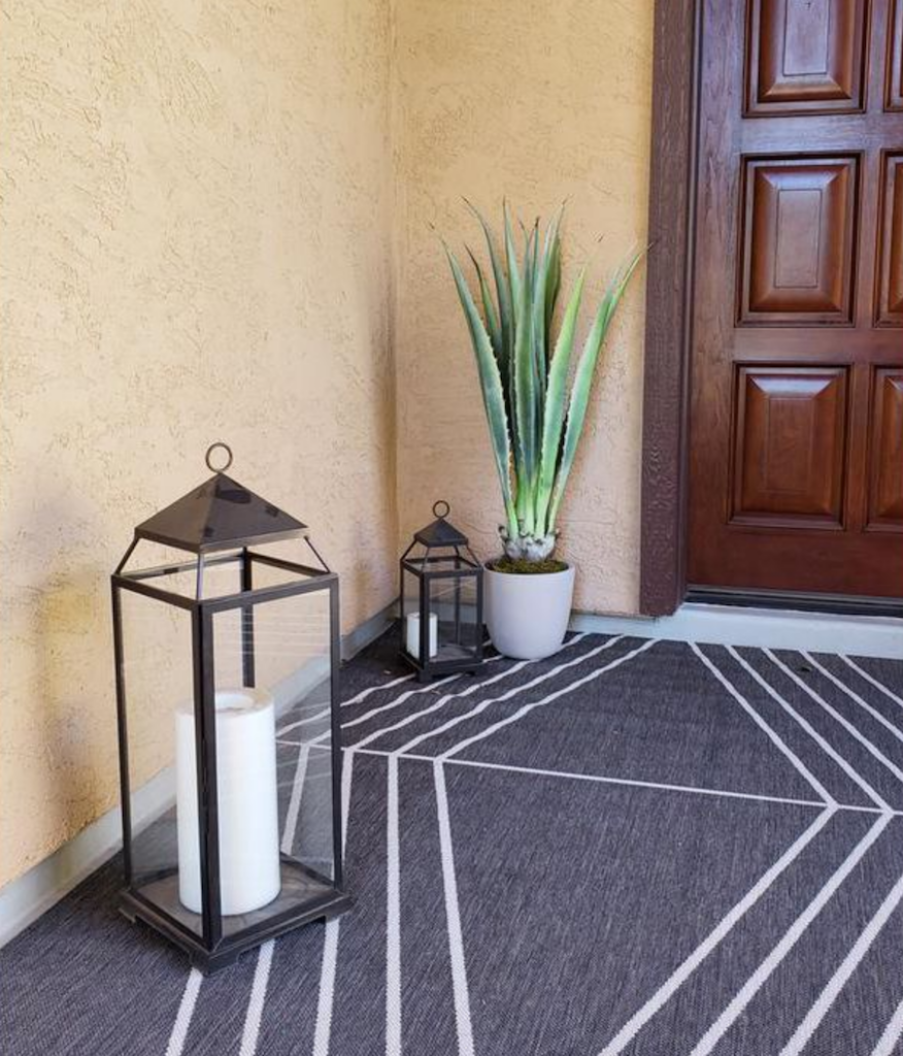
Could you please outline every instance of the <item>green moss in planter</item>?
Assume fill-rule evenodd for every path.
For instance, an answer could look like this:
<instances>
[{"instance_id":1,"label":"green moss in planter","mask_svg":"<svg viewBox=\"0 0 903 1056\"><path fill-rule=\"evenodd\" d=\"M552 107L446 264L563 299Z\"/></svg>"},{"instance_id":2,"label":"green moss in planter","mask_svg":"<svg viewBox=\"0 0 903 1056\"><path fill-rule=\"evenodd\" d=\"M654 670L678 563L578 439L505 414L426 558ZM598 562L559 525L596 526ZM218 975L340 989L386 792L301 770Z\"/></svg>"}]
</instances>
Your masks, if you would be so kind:
<instances>
[{"instance_id":1,"label":"green moss in planter","mask_svg":"<svg viewBox=\"0 0 903 1056\"><path fill-rule=\"evenodd\" d=\"M489 569L496 572L512 574L532 574L553 573L565 571L568 567L566 562L551 558L536 562L525 559L516 559L504 556L488 564Z\"/></svg>"}]
</instances>

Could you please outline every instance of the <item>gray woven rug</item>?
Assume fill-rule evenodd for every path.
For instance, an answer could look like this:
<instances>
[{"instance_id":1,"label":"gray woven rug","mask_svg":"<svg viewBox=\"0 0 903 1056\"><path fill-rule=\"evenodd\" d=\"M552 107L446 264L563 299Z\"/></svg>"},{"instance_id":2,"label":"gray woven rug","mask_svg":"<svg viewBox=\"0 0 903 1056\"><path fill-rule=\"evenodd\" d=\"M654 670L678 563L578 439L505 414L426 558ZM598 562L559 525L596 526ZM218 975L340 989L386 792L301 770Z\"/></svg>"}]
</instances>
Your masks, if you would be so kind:
<instances>
[{"instance_id":1,"label":"gray woven rug","mask_svg":"<svg viewBox=\"0 0 903 1056\"><path fill-rule=\"evenodd\" d=\"M353 912L328 925L309 925L205 980L143 926L131 926L114 911L119 863L111 862L0 953L0 1052L5 1056L229 1056L642 1056L900 1056L903 1045L903 663L577 635L552 659L531 664L494 658L480 673L422 687L397 668L390 638L375 644L347 668L343 682L348 886L357 899ZM281 739L280 760L289 768L300 747L289 729Z\"/></svg>"}]
</instances>

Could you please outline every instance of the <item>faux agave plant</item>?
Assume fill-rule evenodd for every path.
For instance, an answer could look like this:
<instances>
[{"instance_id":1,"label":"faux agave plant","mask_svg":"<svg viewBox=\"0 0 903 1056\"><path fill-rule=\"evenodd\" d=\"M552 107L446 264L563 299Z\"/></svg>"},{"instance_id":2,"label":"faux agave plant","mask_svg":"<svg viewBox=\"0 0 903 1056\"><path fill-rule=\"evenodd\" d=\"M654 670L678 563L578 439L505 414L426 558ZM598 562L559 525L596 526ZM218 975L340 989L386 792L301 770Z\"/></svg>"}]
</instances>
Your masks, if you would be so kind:
<instances>
[{"instance_id":1,"label":"faux agave plant","mask_svg":"<svg viewBox=\"0 0 903 1056\"><path fill-rule=\"evenodd\" d=\"M581 269L554 337L555 309L561 286L561 227L563 204L541 234L539 219L529 231L521 225L523 248L520 261L507 205L503 206L502 250L498 249L493 229L476 208L467 203L482 227L488 249L493 285L472 252L467 249L476 272L481 312L453 251L445 247L475 352L483 398L504 505L506 523L499 528L506 556L518 564L543 562L550 558L556 545L558 515L585 422L592 381L604 339L628 283L644 252L630 254L617 270L605 290L573 371L572 356L587 267Z\"/></svg>"}]
</instances>

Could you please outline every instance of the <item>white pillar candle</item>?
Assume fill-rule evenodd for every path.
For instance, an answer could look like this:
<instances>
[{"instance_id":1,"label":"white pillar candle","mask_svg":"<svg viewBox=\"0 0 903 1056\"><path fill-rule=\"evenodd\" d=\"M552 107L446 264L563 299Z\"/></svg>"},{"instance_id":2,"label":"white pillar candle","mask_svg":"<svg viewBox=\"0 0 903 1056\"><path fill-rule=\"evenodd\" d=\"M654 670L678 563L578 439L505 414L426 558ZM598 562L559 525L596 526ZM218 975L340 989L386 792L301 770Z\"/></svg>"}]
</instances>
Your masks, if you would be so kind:
<instances>
[{"instance_id":1,"label":"white pillar candle","mask_svg":"<svg viewBox=\"0 0 903 1056\"><path fill-rule=\"evenodd\" d=\"M221 690L215 693L220 894L222 915L244 914L265 906L277 897L281 889L274 704L272 696L262 689ZM191 912L200 913L202 909L194 704L188 701L176 709L177 828L180 901Z\"/></svg>"},{"instance_id":2,"label":"white pillar candle","mask_svg":"<svg viewBox=\"0 0 903 1056\"><path fill-rule=\"evenodd\" d=\"M409 614L406 618L406 650L411 656L420 659L420 613ZM436 656L438 649L438 619L436 614L432 612L429 615L429 658Z\"/></svg>"}]
</instances>

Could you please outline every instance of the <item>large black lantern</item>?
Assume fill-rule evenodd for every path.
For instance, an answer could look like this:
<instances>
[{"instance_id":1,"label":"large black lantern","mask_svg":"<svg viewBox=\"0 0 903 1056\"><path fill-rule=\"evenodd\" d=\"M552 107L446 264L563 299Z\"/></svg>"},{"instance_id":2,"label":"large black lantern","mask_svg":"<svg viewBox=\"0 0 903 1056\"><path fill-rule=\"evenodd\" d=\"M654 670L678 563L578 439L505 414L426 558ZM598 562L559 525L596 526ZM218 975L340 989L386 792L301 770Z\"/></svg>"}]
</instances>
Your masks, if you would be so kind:
<instances>
[{"instance_id":1,"label":"large black lantern","mask_svg":"<svg viewBox=\"0 0 903 1056\"><path fill-rule=\"evenodd\" d=\"M446 520L451 507L441 500L433 506L435 521L415 533L412 542L400 560L401 658L417 672L420 681L460 672L475 671L483 660L483 626L482 603L483 579L482 566L470 549L467 537Z\"/></svg>"},{"instance_id":2,"label":"large black lantern","mask_svg":"<svg viewBox=\"0 0 903 1056\"><path fill-rule=\"evenodd\" d=\"M205 972L231 962L247 949L300 924L344 911L351 903L342 890L339 739L336 683L339 664L338 580L312 547L306 526L224 474L232 459L226 445L214 445L206 457L222 446L230 460L206 482L136 528L133 541L112 577L125 879L121 908L128 918L142 920L189 953L192 963ZM301 544L311 563L298 563L293 552Z\"/></svg>"}]
</instances>

